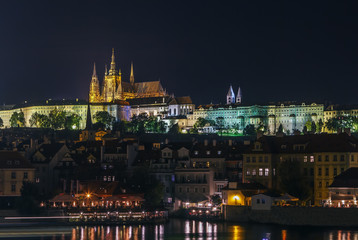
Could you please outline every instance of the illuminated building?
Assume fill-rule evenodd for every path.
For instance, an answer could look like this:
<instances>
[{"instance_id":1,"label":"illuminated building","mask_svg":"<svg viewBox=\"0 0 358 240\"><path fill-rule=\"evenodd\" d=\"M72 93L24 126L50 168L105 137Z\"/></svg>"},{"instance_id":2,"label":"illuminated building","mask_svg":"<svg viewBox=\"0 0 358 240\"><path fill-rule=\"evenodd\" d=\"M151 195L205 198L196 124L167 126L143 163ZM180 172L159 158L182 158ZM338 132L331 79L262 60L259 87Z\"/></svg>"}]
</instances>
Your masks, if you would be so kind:
<instances>
[{"instance_id":1,"label":"illuminated building","mask_svg":"<svg viewBox=\"0 0 358 240\"><path fill-rule=\"evenodd\" d=\"M328 187L332 182L335 176L343 172L348 168L358 166L358 140L346 134L311 134L307 135L287 136L263 136L251 144L250 150L243 154L243 182L257 182L262 184L268 188L280 189L279 179L280 175L279 170L282 163L296 161L299 169L293 174L299 175L313 191L314 204L320 205L324 199L328 199Z\"/></svg>"},{"instance_id":2,"label":"illuminated building","mask_svg":"<svg viewBox=\"0 0 358 240\"><path fill-rule=\"evenodd\" d=\"M109 70L105 69L104 79L103 80L102 85L100 85L96 71L96 67L94 64L94 68L92 78L90 85L90 96L89 98L91 103L112 103L119 100L124 100L136 98L160 97L167 96L166 92L161 85L159 81L144 82L140 82L136 83L134 79L133 64L131 64L130 82L122 81L122 76L121 69L116 69L115 57L113 48L110 66Z\"/></svg>"},{"instance_id":3,"label":"illuminated building","mask_svg":"<svg viewBox=\"0 0 358 240\"><path fill-rule=\"evenodd\" d=\"M34 182L35 178L35 169L20 153L13 151L0 151L0 176L1 180L0 187L0 197L7 196L21 196L21 189L23 185L23 182L29 181L30 182Z\"/></svg>"},{"instance_id":4,"label":"illuminated building","mask_svg":"<svg viewBox=\"0 0 358 240\"><path fill-rule=\"evenodd\" d=\"M25 126L29 127L30 125L29 120L34 113L42 114L48 116L51 111L55 109L67 111L65 112L70 113L74 113L80 116L81 118L79 126L79 129L84 129L86 125L88 104L86 101L80 100L48 100L40 102L27 103L15 105L9 105L0 108L0 117L3 121L4 127L10 127L10 119L13 113L22 111L24 113L25 121ZM122 101L118 101L115 103L94 103L90 105L92 120L94 120L93 117L97 112L102 111L107 111L110 115L114 117L116 121L123 120L130 121L130 107L128 102Z\"/></svg>"}]
</instances>

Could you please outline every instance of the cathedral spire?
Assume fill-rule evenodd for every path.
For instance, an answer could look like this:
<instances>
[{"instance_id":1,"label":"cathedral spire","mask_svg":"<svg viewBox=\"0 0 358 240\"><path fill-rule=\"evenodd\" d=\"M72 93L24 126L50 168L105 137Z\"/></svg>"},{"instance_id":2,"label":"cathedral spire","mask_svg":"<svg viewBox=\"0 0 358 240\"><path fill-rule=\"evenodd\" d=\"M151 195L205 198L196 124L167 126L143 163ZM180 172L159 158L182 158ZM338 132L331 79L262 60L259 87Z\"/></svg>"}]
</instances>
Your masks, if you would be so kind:
<instances>
[{"instance_id":1,"label":"cathedral spire","mask_svg":"<svg viewBox=\"0 0 358 240\"><path fill-rule=\"evenodd\" d=\"M96 66L94 61L94 63L93 73L92 77L96 77L97 76L96 71Z\"/></svg>"},{"instance_id":2,"label":"cathedral spire","mask_svg":"<svg viewBox=\"0 0 358 240\"><path fill-rule=\"evenodd\" d=\"M227 104L230 104L235 103L235 95L233 89L231 84L227 95Z\"/></svg>"},{"instance_id":3,"label":"cathedral spire","mask_svg":"<svg viewBox=\"0 0 358 240\"><path fill-rule=\"evenodd\" d=\"M236 98L236 103L241 103L242 101L242 95L240 86L239 85L238 92Z\"/></svg>"},{"instance_id":4,"label":"cathedral spire","mask_svg":"<svg viewBox=\"0 0 358 240\"><path fill-rule=\"evenodd\" d=\"M133 86L134 84L134 79L133 66L133 62L131 62L131 67L130 78L130 82Z\"/></svg>"},{"instance_id":5,"label":"cathedral spire","mask_svg":"<svg viewBox=\"0 0 358 240\"><path fill-rule=\"evenodd\" d=\"M114 48L112 48L112 55L111 60L110 71L110 75L114 75L116 70L115 67L116 69L115 63L115 59Z\"/></svg>"}]
</instances>

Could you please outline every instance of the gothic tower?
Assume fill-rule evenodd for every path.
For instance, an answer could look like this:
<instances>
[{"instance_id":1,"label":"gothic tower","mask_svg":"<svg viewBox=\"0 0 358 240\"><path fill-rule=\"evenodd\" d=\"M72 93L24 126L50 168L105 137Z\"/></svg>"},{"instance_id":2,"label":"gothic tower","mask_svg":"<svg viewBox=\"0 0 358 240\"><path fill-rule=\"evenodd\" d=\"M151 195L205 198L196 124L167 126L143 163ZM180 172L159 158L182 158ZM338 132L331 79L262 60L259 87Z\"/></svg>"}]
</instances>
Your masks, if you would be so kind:
<instances>
[{"instance_id":1,"label":"gothic tower","mask_svg":"<svg viewBox=\"0 0 358 240\"><path fill-rule=\"evenodd\" d=\"M134 79L133 66L133 62L131 62L131 67L130 78L130 82L133 87L134 84Z\"/></svg>"},{"instance_id":2,"label":"gothic tower","mask_svg":"<svg viewBox=\"0 0 358 240\"><path fill-rule=\"evenodd\" d=\"M119 92L118 91L118 90L122 89L117 87L121 85L121 76L120 69L117 73L115 61L114 49L112 49L112 54L110 67L109 71L105 75L105 77L103 85L103 93L102 97L104 102L112 102L116 99L120 99L121 97Z\"/></svg>"},{"instance_id":3,"label":"gothic tower","mask_svg":"<svg viewBox=\"0 0 358 240\"><path fill-rule=\"evenodd\" d=\"M242 96L241 89L239 86L238 91L236 98L236 103L240 103L241 105L242 101Z\"/></svg>"},{"instance_id":4,"label":"gothic tower","mask_svg":"<svg viewBox=\"0 0 358 240\"><path fill-rule=\"evenodd\" d=\"M94 66L92 78L90 85L89 102L100 102L101 99L100 94L100 87L97 74L96 73L96 66L94 62Z\"/></svg>"},{"instance_id":5,"label":"gothic tower","mask_svg":"<svg viewBox=\"0 0 358 240\"><path fill-rule=\"evenodd\" d=\"M227 95L227 104L231 104L235 103L235 95L233 89L231 84Z\"/></svg>"}]
</instances>

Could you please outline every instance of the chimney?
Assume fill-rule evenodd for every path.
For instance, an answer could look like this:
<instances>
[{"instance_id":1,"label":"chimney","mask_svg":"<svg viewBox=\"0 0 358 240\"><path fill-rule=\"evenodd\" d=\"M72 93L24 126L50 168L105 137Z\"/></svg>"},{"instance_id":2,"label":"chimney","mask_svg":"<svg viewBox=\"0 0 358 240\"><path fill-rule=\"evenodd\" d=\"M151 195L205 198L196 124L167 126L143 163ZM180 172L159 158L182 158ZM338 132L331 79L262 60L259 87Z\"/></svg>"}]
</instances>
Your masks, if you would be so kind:
<instances>
[{"instance_id":1,"label":"chimney","mask_svg":"<svg viewBox=\"0 0 358 240\"><path fill-rule=\"evenodd\" d=\"M212 145L215 147L217 142L216 139L213 139L213 141Z\"/></svg>"}]
</instances>

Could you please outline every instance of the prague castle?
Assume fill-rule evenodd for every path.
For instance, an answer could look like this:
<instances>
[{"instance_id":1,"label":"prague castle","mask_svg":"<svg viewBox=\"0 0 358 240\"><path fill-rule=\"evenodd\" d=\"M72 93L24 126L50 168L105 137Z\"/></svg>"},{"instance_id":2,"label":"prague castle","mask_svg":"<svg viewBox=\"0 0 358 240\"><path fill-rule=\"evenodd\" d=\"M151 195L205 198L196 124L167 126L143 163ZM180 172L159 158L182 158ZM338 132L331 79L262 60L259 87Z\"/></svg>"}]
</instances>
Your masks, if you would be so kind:
<instances>
[{"instance_id":1,"label":"prague castle","mask_svg":"<svg viewBox=\"0 0 358 240\"><path fill-rule=\"evenodd\" d=\"M101 86L99 82L98 77L96 71L96 67L94 64L94 68L92 78L90 85L90 89L89 100L92 103L112 103L118 100L124 100L136 98L161 97L168 96L159 82L161 81L141 82L136 83L134 79L133 66L133 62L131 65L130 81L128 82L122 81L122 77L121 70L116 68L114 49L113 48L112 53L110 68L108 71L106 66L104 78Z\"/></svg>"}]
</instances>

